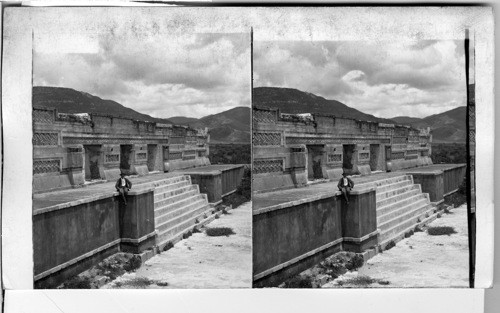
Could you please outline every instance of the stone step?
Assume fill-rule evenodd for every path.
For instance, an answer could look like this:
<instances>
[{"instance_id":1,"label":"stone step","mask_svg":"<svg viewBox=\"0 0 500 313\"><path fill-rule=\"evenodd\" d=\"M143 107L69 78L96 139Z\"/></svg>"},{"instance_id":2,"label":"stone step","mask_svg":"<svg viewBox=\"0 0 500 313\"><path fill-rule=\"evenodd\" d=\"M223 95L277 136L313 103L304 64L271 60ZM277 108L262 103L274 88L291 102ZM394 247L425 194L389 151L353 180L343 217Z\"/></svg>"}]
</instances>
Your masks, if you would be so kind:
<instances>
[{"instance_id":1,"label":"stone step","mask_svg":"<svg viewBox=\"0 0 500 313\"><path fill-rule=\"evenodd\" d=\"M390 220L398 217L401 216L407 212L411 211L417 208L425 206L430 205L426 198L422 198L415 201L413 201L406 205L397 207L393 210L387 212L387 213L379 215L377 211L377 223L382 230L382 224Z\"/></svg>"},{"instance_id":2,"label":"stone step","mask_svg":"<svg viewBox=\"0 0 500 313\"><path fill-rule=\"evenodd\" d=\"M200 200L197 205L190 209L183 210L182 214L161 223L156 223L156 228L160 233L164 231L172 228L182 224L187 221L193 218L195 219L209 207L208 203L202 203Z\"/></svg>"},{"instance_id":3,"label":"stone step","mask_svg":"<svg viewBox=\"0 0 500 313\"><path fill-rule=\"evenodd\" d=\"M179 233L181 233L187 230L192 230L197 224L196 222L202 220L211 213L213 209L209 208L209 209L202 211L194 216L168 229L162 230L164 231L159 231L157 239L157 243L161 244L167 241L169 241L173 238Z\"/></svg>"},{"instance_id":4,"label":"stone step","mask_svg":"<svg viewBox=\"0 0 500 313\"><path fill-rule=\"evenodd\" d=\"M177 175L167 178L155 181L143 183L137 186L139 186L142 188L149 188L153 187L158 188L163 186L172 184L180 181L189 179L190 182L190 176L188 176L181 174L177 174Z\"/></svg>"},{"instance_id":5,"label":"stone step","mask_svg":"<svg viewBox=\"0 0 500 313\"><path fill-rule=\"evenodd\" d=\"M378 186L376 189L377 194L378 193L382 193L393 190L399 189L406 186L409 186L413 185L412 181L410 180L404 180L385 185Z\"/></svg>"},{"instance_id":6,"label":"stone step","mask_svg":"<svg viewBox=\"0 0 500 313\"><path fill-rule=\"evenodd\" d=\"M387 185L399 182L404 180L408 180L412 181L412 177L408 175L402 175L393 177L385 178L384 178L377 180L356 184L356 181L354 181L355 185L355 188L360 189L364 189L372 187L377 187L385 185Z\"/></svg>"},{"instance_id":7,"label":"stone step","mask_svg":"<svg viewBox=\"0 0 500 313\"><path fill-rule=\"evenodd\" d=\"M200 206L209 204L204 200L206 199L200 199L196 201L195 201L177 209L169 211L165 211L164 214L159 215L155 213L155 225L159 225L178 216L179 216L188 211L195 209Z\"/></svg>"},{"instance_id":8,"label":"stone step","mask_svg":"<svg viewBox=\"0 0 500 313\"><path fill-rule=\"evenodd\" d=\"M394 226L404 222L405 221L411 219L416 216L418 216L423 212L425 212L428 207L432 205L430 204L421 202L419 205L413 205L406 211L401 212L399 215L394 216L391 218L383 222L378 224L378 226L381 230L383 232L386 230L390 229Z\"/></svg>"},{"instance_id":9,"label":"stone step","mask_svg":"<svg viewBox=\"0 0 500 313\"><path fill-rule=\"evenodd\" d=\"M161 194L161 193L172 190L180 188L184 186L188 186L191 185L191 181L190 176L183 176L183 177L175 181L170 182L170 183L159 186L155 188L155 193Z\"/></svg>"},{"instance_id":10,"label":"stone step","mask_svg":"<svg viewBox=\"0 0 500 313\"><path fill-rule=\"evenodd\" d=\"M419 190L421 193L421 189L420 185L414 184L409 184L404 186L403 186L396 189L388 190L381 192L380 193L377 189L376 195L376 199L377 201L381 201L388 198L407 192L411 190Z\"/></svg>"},{"instance_id":11,"label":"stone step","mask_svg":"<svg viewBox=\"0 0 500 313\"><path fill-rule=\"evenodd\" d=\"M184 193L193 190L197 190L199 193L199 186L197 185L187 185L179 188L162 192L157 192L157 190L155 190L154 197L154 202L158 202L164 199Z\"/></svg>"},{"instance_id":12,"label":"stone step","mask_svg":"<svg viewBox=\"0 0 500 313\"><path fill-rule=\"evenodd\" d=\"M412 189L405 192L380 200L377 199L376 203L376 207L379 208L385 207L391 204L396 203L411 197L418 194L422 194L420 189Z\"/></svg>"},{"instance_id":13,"label":"stone step","mask_svg":"<svg viewBox=\"0 0 500 313\"><path fill-rule=\"evenodd\" d=\"M155 208L162 207L172 204L173 204L194 195L199 194L199 190L196 188L191 188L189 189L176 195L165 198L154 202Z\"/></svg>"},{"instance_id":14,"label":"stone step","mask_svg":"<svg viewBox=\"0 0 500 313\"><path fill-rule=\"evenodd\" d=\"M217 212L212 208L211 208L203 212L199 217L201 221L193 226L189 225L175 234L171 235L158 236L156 240L156 244L161 252L165 246L169 243L173 245L183 239L184 234L191 232L196 228L200 229L199 228L209 223L215 219L215 216L219 216L223 213Z\"/></svg>"},{"instance_id":15,"label":"stone step","mask_svg":"<svg viewBox=\"0 0 500 313\"><path fill-rule=\"evenodd\" d=\"M384 230L381 229L380 237L379 238L379 242L384 242L389 241L393 238L398 236L398 234L406 230L416 226L418 223L434 213L434 207L430 206L428 210L425 210L409 218L398 224L391 227L390 229Z\"/></svg>"},{"instance_id":16,"label":"stone step","mask_svg":"<svg viewBox=\"0 0 500 313\"><path fill-rule=\"evenodd\" d=\"M408 196L399 200L396 202L389 203L385 206L381 206L377 205L377 216L381 216L387 214L391 212L399 209L412 203L416 202L421 199L423 199L427 200L427 199L426 195L421 193L422 192L415 192L410 196Z\"/></svg>"},{"instance_id":17,"label":"stone step","mask_svg":"<svg viewBox=\"0 0 500 313\"><path fill-rule=\"evenodd\" d=\"M157 206L155 203L155 216L160 216L166 213L167 212L172 211L202 199L206 199L206 195L204 194L198 194L200 193L193 195L174 203L162 206Z\"/></svg>"}]
</instances>

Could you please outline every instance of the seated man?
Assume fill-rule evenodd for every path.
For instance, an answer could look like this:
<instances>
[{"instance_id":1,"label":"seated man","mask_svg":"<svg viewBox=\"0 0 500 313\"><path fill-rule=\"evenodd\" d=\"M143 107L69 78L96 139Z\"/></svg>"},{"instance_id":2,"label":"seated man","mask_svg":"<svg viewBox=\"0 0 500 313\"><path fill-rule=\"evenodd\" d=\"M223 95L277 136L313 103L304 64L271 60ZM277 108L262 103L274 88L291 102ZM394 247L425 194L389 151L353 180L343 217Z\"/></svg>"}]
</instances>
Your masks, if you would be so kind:
<instances>
[{"instance_id":1,"label":"seated man","mask_svg":"<svg viewBox=\"0 0 500 313\"><path fill-rule=\"evenodd\" d=\"M128 192L132 187L132 183L124 176L127 176L123 173L121 173L120 176L115 185L116 190L119 192L123 199L125 205L127 205L127 202L126 197L128 193Z\"/></svg>"},{"instance_id":2,"label":"seated man","mask_svg":"<svg viewBox=\"0 0 500 313\"><path fill-rule=\"evenodd\" d=\"M340 179L337 186L338 186L338 188L342 193L343 194L347 204L349 204L349 198L350 192L354 186L354 182L349 178L348 179L347 175L345 171L342 175L344 177L340 178Z\"/></svg>"}]
</instances>

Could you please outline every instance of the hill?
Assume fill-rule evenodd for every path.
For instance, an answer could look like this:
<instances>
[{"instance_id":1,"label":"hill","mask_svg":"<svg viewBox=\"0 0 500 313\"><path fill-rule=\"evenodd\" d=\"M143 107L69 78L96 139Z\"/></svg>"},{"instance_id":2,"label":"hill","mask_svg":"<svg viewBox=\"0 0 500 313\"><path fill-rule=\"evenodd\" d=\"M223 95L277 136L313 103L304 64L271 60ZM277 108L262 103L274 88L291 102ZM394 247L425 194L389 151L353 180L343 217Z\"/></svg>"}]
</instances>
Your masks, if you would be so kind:
<instances>
[{"instance_id":1,"label":"hill","mask_svg":"<svg viewBox=\"0 0 500 313\"><path fill-rule=\"evenodd\" d=\"M430 127L433 135L433 142L439 143L441 142L445 143L460 142L466 142L466 121L467 107L462 106L448 111L423 118L419 118L397 117L392 119L399 122L403 118L410 119L412 120L407 120L405 124L407 124L417 128L425 128Z\"/></svg>"},{"instance_id":2,"label":"hill","mask_svg":"<svg viewBox=\"0 0 500 313\"><path fill-rule=\"evenodd\" d=\"M212 143L250 143L250 108L246 107L237 107L217 114L211 115L198 119L180 117L168 118L171 120L177 121L181 120L188 121L188 122L184 124L197 128L208 128ZM192 119L192 121L187 120Z\"/></svg>"},{"instance_id":3,"label":"hill","mask_svg":"<svg viewBox=\"0 0 500 313\"><path fill-rule=\"evenodd\" d=\"M258 87L253 89L253 105L264 107L279 108L282 113L321 113L334 115L340 117L344 117L353 118L358 120L371 121L385 123L395 123L391 120L377 117L364 113L335 100L329 100L322 97L295 89L288 88L268 87Z\"/></svg>"},{"instance_id":4,"label":"hill","mask_svg":"<svg viewBox=\"0 0 500 313\"><path fill-rule=\"evenodd\" d=\"M148 121L172 124L171 120L160 118L155 118L126 107L114 101L102 99L96 96L69 88L57 87L49 87L33 86L32 102L33 106L50 107L55 108L61 113L97 113L106 115L110 115L129 118L142 121Z\"/></svg>"}]
</instances>

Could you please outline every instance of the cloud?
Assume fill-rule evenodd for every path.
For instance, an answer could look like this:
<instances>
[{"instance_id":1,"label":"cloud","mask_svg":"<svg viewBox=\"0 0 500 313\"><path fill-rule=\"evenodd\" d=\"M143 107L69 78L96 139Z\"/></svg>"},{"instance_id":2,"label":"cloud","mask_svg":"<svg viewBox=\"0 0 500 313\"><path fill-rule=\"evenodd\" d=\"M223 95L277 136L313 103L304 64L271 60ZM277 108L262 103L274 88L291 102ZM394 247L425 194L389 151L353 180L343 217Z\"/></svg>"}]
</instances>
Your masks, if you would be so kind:
<instances>
[{"instance_id":1,"label":"cloud","mask_svg":"<svg viewBox=\"0 0 500 313\"><path fill-rule=\"evenodd\" d=\"M463 49L463 41L435 40L431 41L385 42L370 41L362 42L351 41L325 42L288 41L276 42L254 42L254 86L270 86L295 88L322 96L326 98L339 100L350 106L367 113L389 118L399 115L422 117L448 110L461 105L465 105L465 81Z\"/></svg>"},{"instance_id":2,"label":"cloud","mask_svg":"<svg viewBox=\"0 0 500 313\"><path fill-rule=\"evenodd\" d=\"M116 101L139 112L161 117L185 115L195 117L218 113L236 106L250 106L250 34L186 34L166 35L159 32L154 34L134 36L115 29L99 36L99 53L56 53L36 52L34 60L34 85L57 86L71 88Z\"/></svg>"}]
</instances>

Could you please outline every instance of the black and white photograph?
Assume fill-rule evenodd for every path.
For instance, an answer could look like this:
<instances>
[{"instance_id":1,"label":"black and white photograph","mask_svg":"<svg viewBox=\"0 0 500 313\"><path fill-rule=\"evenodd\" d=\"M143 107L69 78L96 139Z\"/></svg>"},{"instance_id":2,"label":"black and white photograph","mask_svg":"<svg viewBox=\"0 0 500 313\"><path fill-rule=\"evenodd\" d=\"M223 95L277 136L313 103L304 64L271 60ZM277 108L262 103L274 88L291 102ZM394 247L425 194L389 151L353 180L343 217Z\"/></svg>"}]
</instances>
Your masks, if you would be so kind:
<instances>
[{"instance_id":1,"label":"black and white photograph","mask_svg":"<svg viewBox=\"0 0 500 313\"><path fill-rule=\"evenodd\" d=\"M465 36L463 40L362 41L254 41L253 138L253 170L254 286L293 288L470 287L467 182L469 132L466 123L468 111L467 104ZM473 98L474 84L469 80L469 89Z\"/></svg>"},{"instance_id":2,"label":"black and white photograph","mask_svg":"<svg viewBox=\"0 0 500 313\"><path fill-rule=\"evenodd\" d=\"M119 24L100 25L98 34L79 33L68 36L35 34L33 56L33 214L34 288L251 288L250 121L250 33L171 33L160 31L157 24L146 21L132 25L124 20Z\"/></svg>"},{"instance_id":3,"label":"black and white photograph","mask_svg":"<svg viewBox=\"0 0 500 313\"><path fill-rule=\"evenodd\" d=\"M350 312L483 312L485 289L493 286L495 141L494 130L494 13L489 6L397 6L283 5L267 3L262 6L189 2L128 1L46 5L38 1L1 4L2 53L1 204L2 243L0 262L3 309L7 312L154 312L167 310L193 312L313 312L333 309Z\"/></svg>"}]
</instances>

